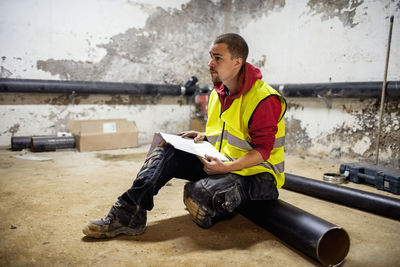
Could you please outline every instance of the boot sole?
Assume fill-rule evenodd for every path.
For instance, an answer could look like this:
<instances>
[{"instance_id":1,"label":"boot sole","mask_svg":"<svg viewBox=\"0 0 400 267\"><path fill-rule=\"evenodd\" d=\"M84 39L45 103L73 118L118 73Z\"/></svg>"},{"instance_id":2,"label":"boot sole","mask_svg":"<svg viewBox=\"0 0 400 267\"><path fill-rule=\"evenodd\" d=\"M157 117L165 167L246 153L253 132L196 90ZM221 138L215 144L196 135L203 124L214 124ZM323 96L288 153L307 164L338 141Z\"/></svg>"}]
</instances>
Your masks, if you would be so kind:
<instances>
[{"instance_id":1,"label":"boot sole","mask_svg":"<svg viewBox=\"0 0 400 267\"><path fill-rule=\"evenodd\" d=\"M121 227L114 230L105 232L97 231L94 229L89 226L91 225L88 225L84 227L82 231L86 236L94 238L112 238L120 234L132 236L143 234L146 228L146 227L135 228L125 227Z\"/></svg>"}]
</instances>

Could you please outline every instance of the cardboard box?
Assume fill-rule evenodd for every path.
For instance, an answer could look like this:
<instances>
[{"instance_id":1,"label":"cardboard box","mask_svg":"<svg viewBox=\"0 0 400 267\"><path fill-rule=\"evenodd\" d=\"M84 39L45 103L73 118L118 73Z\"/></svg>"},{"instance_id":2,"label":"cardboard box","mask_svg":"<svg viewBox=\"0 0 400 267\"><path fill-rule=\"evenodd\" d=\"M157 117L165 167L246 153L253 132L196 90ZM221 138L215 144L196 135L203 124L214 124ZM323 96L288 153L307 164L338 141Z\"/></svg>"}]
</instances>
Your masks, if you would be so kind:
<instances>
[{"instance_id":1,"label":"cardboard box","mask_svg":"<svg viewBox=\"0 0 400 267\"><path fill-rule=\"evenodd\" d=\"M205 123L203 119L204 118L192 118L190 121L190 130L196 130L194 131L204 132L205 130Z\"/></svg>"},{"instance_id":2,"label":"cardboard box","mask_svg":"<svg viewBox=\"0 0 400 267\"><path fill-rule=\"evenodd\" d=\"M138 147L138 130L135 122L124 119L107 119L105 120L74 120L70 121L70 130L76 139L76 146L80 152L90 151L125 148L134 147Z\"/></svg>"}]
</instances>

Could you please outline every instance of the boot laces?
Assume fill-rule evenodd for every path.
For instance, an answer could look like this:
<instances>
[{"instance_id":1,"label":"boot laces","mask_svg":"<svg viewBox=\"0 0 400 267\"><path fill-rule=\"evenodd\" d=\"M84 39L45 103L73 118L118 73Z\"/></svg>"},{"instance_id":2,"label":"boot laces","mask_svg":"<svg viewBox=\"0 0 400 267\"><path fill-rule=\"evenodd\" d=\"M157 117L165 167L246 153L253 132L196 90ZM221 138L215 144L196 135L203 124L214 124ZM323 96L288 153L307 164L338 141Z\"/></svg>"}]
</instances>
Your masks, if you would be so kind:
<instances>
[{"instance_id":1,"label":"boot laces","mask_svg":"<svg viewBox=\"0 0 400 267\"><path fill-rule=\"evenodd\" d=\"M112 224L113 220L114 219L110 216L108 216L103 219L101 220L105 223L103 224Z\"/></svg>"}]
</instances>

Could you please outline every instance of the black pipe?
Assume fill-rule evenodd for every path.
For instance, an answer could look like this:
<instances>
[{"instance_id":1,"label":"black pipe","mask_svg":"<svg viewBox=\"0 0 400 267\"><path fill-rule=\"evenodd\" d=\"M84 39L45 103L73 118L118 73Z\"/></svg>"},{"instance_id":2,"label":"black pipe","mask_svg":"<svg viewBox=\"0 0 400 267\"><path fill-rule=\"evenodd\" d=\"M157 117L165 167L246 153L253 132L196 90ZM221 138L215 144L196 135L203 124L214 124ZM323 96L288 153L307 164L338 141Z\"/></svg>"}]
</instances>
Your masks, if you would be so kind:
<instances>
[{"instance_id":1,"label":"black pipe","mask_svg":"<svg viewBox=\"0 0 400 267\"><path fill-rule=\"evenodd\" d=\"M315 197L334 202L358 209L362 210L394 219L400 220L400 200L393 198L381 195L341 186L320 181L286 173L285 176L285 183L283 188Z\"/></svg>"},{"instance_id":2,"label":"black pipe","mask_svg":"<svg viewBox=\"0 0 400 267\"><path fill-rule=\"evenodd\" d=\"M340 264L344 259L348 253L350 246L350 238L346 231L340 227L304 211L292 205L281 200L275 201L251 201L240 209L240 213L246 217L267 230L282 240L311 257L317 260L324 265L329 266Z\"/></svg>"},{"instance_id":3,"label":"black pipe","mask_svg":"<svg viewBox=\"0 0 400 267\"><path fill-rule=\"evenodd\" d=\"M177 85L173 85L130 83L100 82L66 81L46 80L16 79L0 78L0 92L33 93L42 93L95 94L123 94L146 95L174 95L178 96L183 95L189 96L194 94L194 92L200 88L190 82L197 78L193 77L183 86ZM360 98L373 97L379 97L381 92L382 86L382 82L351 82L347 83L321 83L299 84L272 84L272 87L282 92L285 97L317 97L321 96L342 97L356 97ZM387 82L387 96L392 97L400 97L400 81Z\"/></svg>"},{"instance_id":4,"label":"black pipe","mask_svg":"<svg viewBox=\"0 0 400 267\"><path fill-rule=\"evenodd\" d=\"M278 90L286 97L355 97L359 98L376 97L381 97L382 82L347 82L345 83L320 83L298 84L275 84L271 86ZM387 96L392 97L400 97L400 81L390 81L392 82L387 82L386 91Z\"/></svg>"},{"instance_id":5,"label":"black pipe","mask_svg":"<svg viewBox=\"0 0 400 267\"><path fill-rule=\"evenodd\" d=\"M198 87L193 85L197 82L197 77L192 77L186 84L187 86L160 84L134 83L97 82L69 81L45 80L23 79L8 79L4 78L0 79L0 92L37 93L52 93L83 94L122 94L145 95L173 95L177 96L184 95L189 96L193 94Z\"/></svg>"},{"instance_id":6,"label":"black pipe","mask_svg":"<svg viewBox=\"0 0 400 267\"><path fill-rule=\"evenodd\" d=\"M58 136L51 137L47 137L42 136L38 137L32 137L31 140L31 151L36 152L55 151L58 149L76 148L75 147L76 143L75 141L75 137L56 137Z\"/></svg>"},{"instance_id":7,"label":"black pipe","mask_svg":"<svg viewBox=\"0 0 400 267\"><path fill-rule=\"evenodd\" d=\"M11 139L11 150L14 151L19 151L28 148L30 148L31 138L33 137L29 136L13 136Z\"/></svg>"}]
</instances>

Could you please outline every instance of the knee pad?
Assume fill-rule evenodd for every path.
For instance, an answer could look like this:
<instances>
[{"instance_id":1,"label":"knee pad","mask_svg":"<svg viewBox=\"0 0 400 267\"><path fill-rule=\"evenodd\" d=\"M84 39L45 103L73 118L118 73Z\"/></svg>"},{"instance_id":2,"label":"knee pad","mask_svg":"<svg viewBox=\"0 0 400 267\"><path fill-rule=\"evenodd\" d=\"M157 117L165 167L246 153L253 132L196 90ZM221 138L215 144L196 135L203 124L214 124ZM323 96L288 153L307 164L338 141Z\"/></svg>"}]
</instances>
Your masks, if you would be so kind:
<instances>
[{"instance_id":1,"label":"knee pad","mask_svg":"<svg viewBox=\"0 0 400 267\"><path fill-rule=\"evenodd\" d=\"M210 182L210 179L203 179L196 182L190 182L185 185L184 192L184 202L188 209L194 221L201 226L206 227L205 224L209 227L217 221L217 220L226 218L231 216L239 205L243 202L244 199L239 184L234 182L230 184L219 183L218 179L213 181L217 183Z\"/></svg>"},{"instance_id":2,"label":"knee pad","mask_svg":"<svg viewBox=\"0 0 400 267\"><path fill-rule=\"evenodd\" d=\"M184 203L188 210L191 215L193 221L200 226L204 228L209 228L214 224L213 217L215 217L215 213L212 209L211 198L213 197L203 188L199 180L198 182L190 182L185 185L184 190L184 195L183 197Z\"/></svg>"},{"instance_id":3,"label":"knee pad","mask_svg":"<svg viewBox=\"0 0 400 267\"><path fill-rule=\"evenodd\" d=\"M214 208L218 214L222 216L226 216L233 213L240 204L242 203L243 199L239 186L236 184L228 188L216 191L213 197L212 203Z\"/></svg>"}]
</instances>

